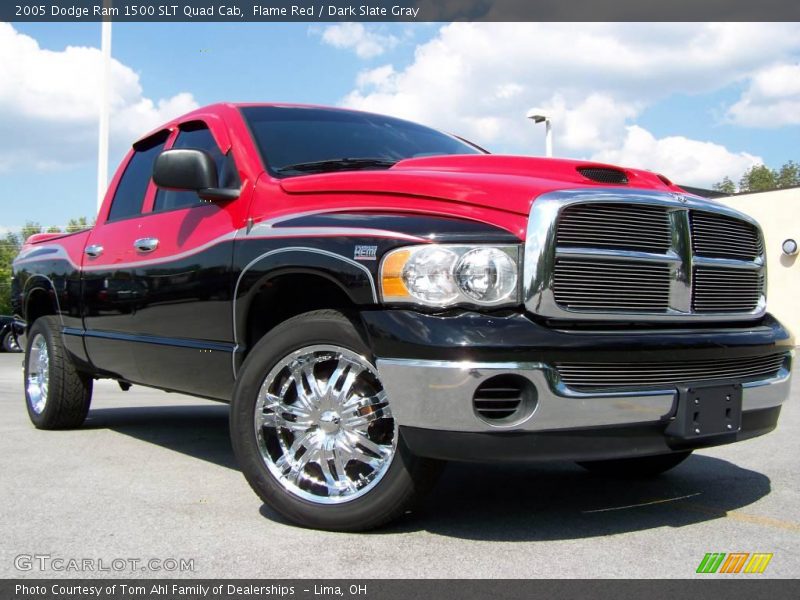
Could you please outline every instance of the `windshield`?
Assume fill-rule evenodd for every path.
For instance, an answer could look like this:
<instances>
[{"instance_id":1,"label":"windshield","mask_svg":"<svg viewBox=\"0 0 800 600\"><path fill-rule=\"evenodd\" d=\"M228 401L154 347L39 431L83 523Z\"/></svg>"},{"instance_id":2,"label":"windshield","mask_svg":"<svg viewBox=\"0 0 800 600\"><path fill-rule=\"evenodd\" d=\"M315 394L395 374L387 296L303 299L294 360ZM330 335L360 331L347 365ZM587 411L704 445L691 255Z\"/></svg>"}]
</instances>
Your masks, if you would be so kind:
<instances>
[{"instance_id":1,"label":"windshield","mask_svg":"<svg viewBox=\"0 0 800 600\"><path fill-rule=\"evenodd\" d=\"M242 108L242 112L251 129L257 145L270 172L280 176L291 176L331 170L388 168L397 161L410 158L440 155L469 154L482 154L479 149L457 138L414 123L385 116L340 110L292 107L257 106Z\"/></svg>"}]
</instances>

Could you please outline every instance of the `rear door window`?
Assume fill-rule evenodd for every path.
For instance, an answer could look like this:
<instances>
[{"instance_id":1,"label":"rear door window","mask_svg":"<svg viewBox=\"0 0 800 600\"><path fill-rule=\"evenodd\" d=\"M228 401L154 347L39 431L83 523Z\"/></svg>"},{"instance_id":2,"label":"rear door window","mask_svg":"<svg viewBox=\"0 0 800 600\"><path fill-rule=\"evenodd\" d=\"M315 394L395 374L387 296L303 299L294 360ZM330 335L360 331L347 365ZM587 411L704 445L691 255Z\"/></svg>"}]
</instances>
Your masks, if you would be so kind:
<instances>
[{"instance_id":1,"label":"rear door window","mask_svg":"<svg viewBox=\"0 0 800 600\"><path fill-rule=\"evenodd\" d=\"M145 198L152 175L155 159L163 149L169 135L169 131L164 131L138 143L134 147L134 153L125 170L117 186L107 220L112 221L128 218L141 214Z\"/></svg>"}]
</instances>

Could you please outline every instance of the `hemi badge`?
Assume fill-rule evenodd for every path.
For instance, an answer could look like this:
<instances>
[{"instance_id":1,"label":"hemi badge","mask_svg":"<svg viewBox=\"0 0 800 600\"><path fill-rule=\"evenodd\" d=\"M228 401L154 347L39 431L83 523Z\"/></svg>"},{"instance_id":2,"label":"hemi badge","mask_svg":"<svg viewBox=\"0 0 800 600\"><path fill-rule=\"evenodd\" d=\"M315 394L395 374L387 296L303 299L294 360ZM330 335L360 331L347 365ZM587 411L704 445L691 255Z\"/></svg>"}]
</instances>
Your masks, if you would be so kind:
<instances>
[{"instance_id":1,"label":"hemi badge","mask_svg":"<svg viewBox=\"0 0 800 600\"><path fill-rule=\"evenodd\" d=\"M356 245L354 252L354 259L362 261L372 261L376 260L377 246L373 245Z\"/></svg>"}]
</instances>

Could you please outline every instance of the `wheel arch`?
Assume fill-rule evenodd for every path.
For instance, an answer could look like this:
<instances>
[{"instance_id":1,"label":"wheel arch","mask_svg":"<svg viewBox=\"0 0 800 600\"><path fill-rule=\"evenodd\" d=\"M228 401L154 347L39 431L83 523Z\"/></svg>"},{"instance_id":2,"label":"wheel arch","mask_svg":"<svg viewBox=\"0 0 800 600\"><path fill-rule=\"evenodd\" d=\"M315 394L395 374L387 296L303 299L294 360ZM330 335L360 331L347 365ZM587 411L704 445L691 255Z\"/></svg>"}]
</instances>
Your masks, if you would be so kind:
<instances>
[{"instance_id":1,"label":"wheel arch","mask_svg":"<svg viewBox=\"0 0 800 600\"><path fill-rule=\"evenodd\" d=\"M26 323L26 332L30 328L37 319L43 316L50 315L57 315L61 317L58 297L52 281L44 275L36 275L27 282L23 296L24 299L23 304L24 309L23 316Z\"/></svg>"},{"instance_id":2,"label":"wheel arch","mask_svg":"<svg viewBox=\"0 0 800 600\"><path fill-rule=\"evenodd\" d=\"M338 254L317 249L289 248L268 252L251 261L242 271L237 280L234 292L233 309L234 340L237 348L236 370L255 343L276 325L296 315L313 310L326 309L338 309L354 318L360 307L372 306L377 303L377 292L372 274L365 266Z\"/></svg>"}]
</instances>

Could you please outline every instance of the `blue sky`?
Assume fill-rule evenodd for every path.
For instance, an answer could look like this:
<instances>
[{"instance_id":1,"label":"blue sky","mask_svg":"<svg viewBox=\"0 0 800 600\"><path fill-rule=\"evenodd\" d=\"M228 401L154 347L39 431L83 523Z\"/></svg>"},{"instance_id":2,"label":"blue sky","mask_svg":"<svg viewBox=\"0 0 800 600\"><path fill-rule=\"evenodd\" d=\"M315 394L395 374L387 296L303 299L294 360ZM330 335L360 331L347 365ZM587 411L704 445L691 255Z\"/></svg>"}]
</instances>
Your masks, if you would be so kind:
<instances>
[{"instance_id":1,"label":"blue sky","mask_svg":"<svg viewBox=\"0 0 800 600\"><path fill-rule=\"evenodd\" d=\"M528 108L537 104L553 115L556 155L595 159L654 169L684 184L709 185L726 173L735 178L749 166L762 161L773 167L800 156L800 27L796 24L371 24L189 24L114 24L113 39L115 106L112 118L112 171L133 138L177 113L216 101L283 101L352 106L418 120L466 136L496 152L542 154L544 133L523 119ZM97 68L100 24L0 24L0 130L7 142L0 154L0 181L3 191L0 231L19 228L26 220L62 225L70 218L95 213Z\"/></svg>"}]
</instances>

